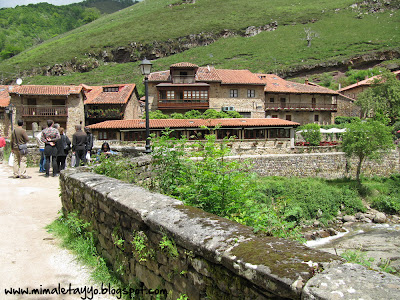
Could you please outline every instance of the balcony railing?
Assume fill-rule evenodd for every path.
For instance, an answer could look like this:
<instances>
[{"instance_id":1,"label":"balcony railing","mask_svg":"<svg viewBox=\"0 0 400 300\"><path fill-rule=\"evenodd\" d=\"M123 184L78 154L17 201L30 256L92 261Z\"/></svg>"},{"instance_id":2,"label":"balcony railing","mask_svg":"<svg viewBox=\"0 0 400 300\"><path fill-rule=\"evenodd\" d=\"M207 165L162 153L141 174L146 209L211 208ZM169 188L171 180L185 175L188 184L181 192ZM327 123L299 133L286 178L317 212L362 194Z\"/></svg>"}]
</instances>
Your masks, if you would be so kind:
<instances>
[{"instance_id":1,"label":"balcony railing","mask_svg":"<svg viewBox=\"0 0 400 300\"><path fill-rule=\"evenodd\" d=\"M68 116L68 108L65 106L24 106L22 109L22 116L26 116L24 117L31 116L60 116L64 117Z\"/></svg>"},{"instance_id":2,"label":"balcony railing","mask_svg":"<svg viewBox=\"0 0 400 300\"><path fill-rule=\"evenodd\" d=\"M337 104L318 104L306 103L267 103L266 106L266 110L283 110L292 111L290 110L300 111L304 110L305 111L337 111Z\"/></svg>"},{"instance_id":3,"label":"balcony railing","mask_svg":"<svg viewBox=\"0 0 400 300\"><path fill-rule=\"evenodd\" d=\"M173 83L176 84L188 84L195 83L195 79L194 75L175 75L177 76L173 76Z\"/></svg>"},{"instance_id":4,"label":"balcony railing","mask_svg":"<svg viewBox=\"0 0 400 300\"><path fill-rule=\"evenodd\" d=\"M158 108L161 109L205 109L209 108L209 101L207 100L174 100L160 99L158 102Z\"/></svg>"}]
</instances>

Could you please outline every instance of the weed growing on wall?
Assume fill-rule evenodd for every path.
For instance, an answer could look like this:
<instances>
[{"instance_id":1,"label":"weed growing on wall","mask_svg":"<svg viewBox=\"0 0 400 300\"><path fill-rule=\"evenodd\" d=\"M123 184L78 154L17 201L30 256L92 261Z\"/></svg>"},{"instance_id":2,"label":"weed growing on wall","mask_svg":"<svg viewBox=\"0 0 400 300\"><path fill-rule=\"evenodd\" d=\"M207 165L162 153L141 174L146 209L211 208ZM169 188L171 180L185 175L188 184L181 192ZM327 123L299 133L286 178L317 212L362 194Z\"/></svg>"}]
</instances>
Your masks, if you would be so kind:
<instances>
[{"instance_id":1,"label":"weed growing on wall","mask_svg":"<svg viewBox=\"0 0 400 300\"><path fill-rule=\"evenodd\" d=\"M159 244L160 248L168 253L169 256L173 258L177 258L179 255L178 250L174 241L170 239L166 236L163 236L162 239Z\"/></svg>"},{"instance_id":2,"label":"weed growing on wall","mask_svg":"<svg viewBox=\"0 0 400 300\"><path fill-rule=\"evenodd\" d=\"M87 229L90 227L90 223L86 222L78 217L78 213L74 212L71 212L67 215L61 214L59 218L54 221L45 228L50 232L60 238L62 242L62 246L74 252L78 259L93 269L92 274L92 278L97 282L106 285L110 284L116 288L126 288L126 287L114 272L109 269L103 257L101 257L97 251L93 234Z\"/></svg>"},{"instance_id":3,"label":"weed growing on wall","mask_svg":"<svg viewBox=\"0 0 400 300\"><path fill-rule=\"evenodd\" d=\"M139 261L142 262L147 261L147 259L154 256L154 250L148 248L148 239L146 235L143 231L134 231L133 234L133 239L130 244L132 244L134 249L133 250L134 254L137 256Z\"/></svg>"}]
</instances>

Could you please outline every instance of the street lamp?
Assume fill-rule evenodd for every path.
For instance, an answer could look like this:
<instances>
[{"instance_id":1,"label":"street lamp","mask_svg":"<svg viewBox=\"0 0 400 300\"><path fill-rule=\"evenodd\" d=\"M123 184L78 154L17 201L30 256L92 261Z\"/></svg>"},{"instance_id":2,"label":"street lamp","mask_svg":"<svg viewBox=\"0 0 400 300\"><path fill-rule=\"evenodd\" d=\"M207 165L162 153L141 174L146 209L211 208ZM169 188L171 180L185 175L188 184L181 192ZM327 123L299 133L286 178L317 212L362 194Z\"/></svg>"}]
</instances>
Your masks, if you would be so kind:
<instances>
[{"instance_id":1,"label":"street lamp","mask_svg":"<svg viewBox=\"0 0 400 300\"><path fill-rule=\"evenodd\" d=\"M145 105L146 125L146 138L145 153L151 153L150 141L149 136L150 138L149 118L149 109L148 88L148 75L149 75L151 71L152 63L148 60L146 58L141 62L140 66L141 72L145 77Z\"/></svg>"}]
</instances>

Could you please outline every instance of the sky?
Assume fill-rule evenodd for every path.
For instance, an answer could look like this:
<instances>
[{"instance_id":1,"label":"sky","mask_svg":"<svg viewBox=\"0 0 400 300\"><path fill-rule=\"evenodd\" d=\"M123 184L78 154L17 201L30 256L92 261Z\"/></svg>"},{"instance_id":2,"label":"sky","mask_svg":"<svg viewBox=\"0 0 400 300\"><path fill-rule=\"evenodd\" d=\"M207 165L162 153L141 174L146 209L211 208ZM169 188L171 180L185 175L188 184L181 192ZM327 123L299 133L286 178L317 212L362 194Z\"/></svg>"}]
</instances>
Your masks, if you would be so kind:
<instances>
[{"instance_id":1,"label":"sky","mask_svg":"<svg viewBox=\"0 0 400 300\"><path fill-rule=\"evenodd\" d=\"M74 3L82 2L84 0L0 0L0 8L7 7L14 7L18 5L20 6L23 5L34 4L38 3L45 2L55 5L66 5Z\"/></svg>"}]
</instances>

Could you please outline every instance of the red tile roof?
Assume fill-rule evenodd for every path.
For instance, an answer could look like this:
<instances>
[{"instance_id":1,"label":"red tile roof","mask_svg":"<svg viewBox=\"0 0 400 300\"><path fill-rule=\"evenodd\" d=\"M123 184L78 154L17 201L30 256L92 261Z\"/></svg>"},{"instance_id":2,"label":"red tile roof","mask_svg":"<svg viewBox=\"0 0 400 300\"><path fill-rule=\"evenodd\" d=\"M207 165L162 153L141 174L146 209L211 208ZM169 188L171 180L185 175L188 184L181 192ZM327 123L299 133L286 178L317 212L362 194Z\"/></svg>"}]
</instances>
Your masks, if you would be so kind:
<instances>
[{"instance_id":1,"label":"red tile roof","mask_svg":"<svg viewBox=\"0 0 400 300\"><path fill-rule=\"evenodd\" d=\"M342 92L348 90L350 90L356 87L363 86L369 86L374 83L374 80L379 79L380 75L376 75L376 76L371 77L363 80L351 85L345 87L339 90L338 91L338 92ZM396 76L400 74L400 70L392 72L396 75Z\"/></svg>"},{"instance_id":2,"label":"red tile roof","mask_svg":"<svg viewBox=\"0 0 400 300\"><path fill-rule=\"evenodd\" d=\"M10 94L27 95L53 95L68 96L72 94L78 94L82 92L82 87L80 86L56 86L36 85L24 85L20 86L14 86L10 92Z\"/></svg>"},{"instance_id":3,"label":"red tile roof","mask_svg":"<svg viewBox=\"0 0 400 300\"><path fill-rule=\"evenodd\" d=\"M8 106L10 102L10 98L8 90L9 88L9 86L5 85L0 85L0 107L4 107Z\"/></svg>"},{"instance_id":4,"label":"red tile roof","mask_svg":"<svg viewBox=\"0 0 400 300\"><path fill-rule=\"evenodd\" d=\"M150 128L197 128L203 126L214 127L218 125L225 127L227 126L232 127L295 127L300 125L299 123L275 118L235 118L233 119L150 119L149 122ZM126 129L145 128L145 119L132 119L130 120L114 120L106 121L87 126L93 129Z\"/></svg>"},{"instance_id":5,"label":"red tile roof","mask_svg":"<svg viewBox=\"0 0 400 300\"><path fill-rule=\"evenodd\" d=\"M170 67L175 68L173 67L182 68L197 68L199 67L195 64L190 63L186 62L179 62L181 63L177 63L170 66Z\"/></svg>"},{"instance_id":6,"label":"red tile roof","mask_svg":"<svg viewBox=\"0 0 400 300\"><path fill-rule=\"evenodd\" d=\"M253 73L248 70L236 70L220 69L216 69L217 74L221 80L221 84L246 84L265 85L265 84L257 75Z\"/></svg>"},{"instance_id":7,"label":"red tile roof","mask_svg":"<svg viewBox=\"0 0 400 300\"><path fill-rule=\"evenodd\" d=\"M217 69L213 67L207 66L209 67L198 67L196 74L196 82L219 82L222 84L237 84L264 85L264 83L259 77L248 70L239 70ZM166 71L154 72L149 75L149 81L158 82L171 81L170 76L170 70Z\"/></svg>"},{"instance_id":8,"label":"red tile roof","mask_svg":"<svg viewBox=\"0 0 400 300\"><path fill-rule=\"evenodd\" d=\"M81 85L83 86L86 99L84 103L85 105L92 104L123 104L127 103L130 98L132 94L135 90L136 86L135 84L121 84L119 85L93 86ZM104 92L103 89L105 87L118 87L120 91L116 92Z\"/></svg>"},{"instance_id":9,"label":"red tile roof","mask_svg":"<svg viewBox=\"0 0 400 300\"><path fill-rule=\"evenodd\" d=\"M266 84L264 90L265 92L276 93L285 93L308 94L328 94L337 95L339 92L311 83L307 84L303 84L289 81L283 79L276 75L272 74L257 74L258 77Z\"/></svg>"}]
</instances>

